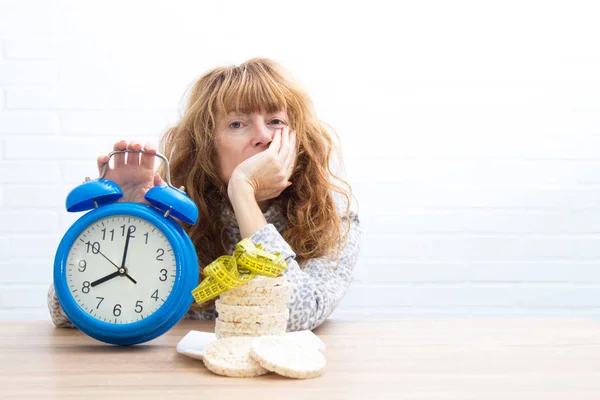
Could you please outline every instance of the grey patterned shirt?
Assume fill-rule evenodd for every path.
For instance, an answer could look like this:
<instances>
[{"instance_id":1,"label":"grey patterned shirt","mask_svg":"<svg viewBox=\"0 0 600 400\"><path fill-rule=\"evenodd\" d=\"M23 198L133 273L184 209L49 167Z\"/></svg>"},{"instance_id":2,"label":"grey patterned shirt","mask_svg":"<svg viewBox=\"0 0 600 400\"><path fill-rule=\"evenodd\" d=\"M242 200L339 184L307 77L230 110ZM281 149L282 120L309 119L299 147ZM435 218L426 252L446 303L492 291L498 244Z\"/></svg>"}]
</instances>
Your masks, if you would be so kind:
<instances>
[{"instance_id":1,"label":"grey patterned shirt","mask_svg":"<svg viewBox=\"0 0 600 400\"><path fill-rule=\"evenodd\" d=\"M273 253L280 252L287 262L288 266L285 272L288 281L294 285L288 306L290 313L287 330L292 331L314 329L327 319L345 296L353 279L353 270L358 258L360 245L360 225L358 214L350 209L350 229L345 248L339 253L339 264L337 257L325 256L306 260L299 264L295 259L296 255L281 235L283 231L287 216L275 202L263 213L268 224L253 234L249 239L255 244L262 243L265 249ZM52 283L48 291L48 305L53 323L58 327L74 327L64 313L57 299ZM226 230L231 243L228 255L233 253L236 244L242 239L235 216ZM182 319L215 319L218 315L214 308L203 311L188 310ZM345 214L347 203L344 197L334 193L336 208L342 219L343 230L345 229L348 221ZM221 215L222 221L228 216L229 210L225 209Z\"/></svg>"}]
</instances>

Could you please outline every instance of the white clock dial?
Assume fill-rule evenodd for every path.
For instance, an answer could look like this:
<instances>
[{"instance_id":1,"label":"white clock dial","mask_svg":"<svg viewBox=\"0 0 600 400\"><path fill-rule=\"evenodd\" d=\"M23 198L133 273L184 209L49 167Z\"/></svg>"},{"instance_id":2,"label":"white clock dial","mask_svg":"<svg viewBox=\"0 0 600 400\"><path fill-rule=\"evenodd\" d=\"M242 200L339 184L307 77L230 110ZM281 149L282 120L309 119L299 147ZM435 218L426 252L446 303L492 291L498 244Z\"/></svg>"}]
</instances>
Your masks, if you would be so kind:
<instances>
[{"instance_id":1,"label":"white clock dial","mask_svg":"<svg viewBox=\"0 0 600 400\"><path fill-rule=\"evenodd\" d=\"M67 282L69 289L79 306L94 318L114 324L132 323L145 318L156 312L168 297L174 285L176 274L176 263L171 244L162 232L154 225L143 219L125 215L119 215L101 219L84 229L76 239L69 252L67 263Z\"/></svg>"}]
</instances>

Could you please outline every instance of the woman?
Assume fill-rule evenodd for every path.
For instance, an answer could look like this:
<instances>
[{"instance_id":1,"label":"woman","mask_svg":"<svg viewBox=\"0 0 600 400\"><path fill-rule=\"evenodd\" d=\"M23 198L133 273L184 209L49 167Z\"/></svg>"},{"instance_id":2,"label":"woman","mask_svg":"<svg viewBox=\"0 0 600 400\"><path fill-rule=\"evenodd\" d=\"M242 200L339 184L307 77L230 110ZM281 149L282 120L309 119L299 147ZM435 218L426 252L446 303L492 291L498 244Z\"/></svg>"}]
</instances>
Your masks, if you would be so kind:
<instances>
[{"instance_id":1,"label":"woman","mask_svg":"<svg viewBox=\"0 0 600 400\"><path fill-rule=\"evenodd\" d=\"M241 238L248 238L273 253L281 252L288 264L285 274L294 287L288 306L290 313L288 331L312 329L324 322L342 300L352 282L352 272L359 253L360 230L358 215L350 210L351 188L348 193L330 179L338 177L330 171L330 158L334 144L328 132L316 117L309 96L290 79L278 64L268 59L256 58L237 66L215 68L201 77L192 88L184 115L179 123L167 131L161 142L162 153L169 159L172 184L177 187L183 186L198 206L199 220L194 226L181 223L196 247L201 280L203 268L222 255L231 255ZM119 184L124 194L122 201L145 203L144 194L155 185L163 185L164 165L155 176L155 156L136 153L123 153L114 156L114 166L108 168L105 177ZM61 308L51 284L48 295L48 303L53 322L60 327L73 327ZM193 304L185 315L185 319L215 319L214 300L201 305ZM114 144L114 150L144 150L151 154L157 151L154 144L122 141ZM100 172L108 161L108 155L97 158Z\"/></svg>"}]
</instances>

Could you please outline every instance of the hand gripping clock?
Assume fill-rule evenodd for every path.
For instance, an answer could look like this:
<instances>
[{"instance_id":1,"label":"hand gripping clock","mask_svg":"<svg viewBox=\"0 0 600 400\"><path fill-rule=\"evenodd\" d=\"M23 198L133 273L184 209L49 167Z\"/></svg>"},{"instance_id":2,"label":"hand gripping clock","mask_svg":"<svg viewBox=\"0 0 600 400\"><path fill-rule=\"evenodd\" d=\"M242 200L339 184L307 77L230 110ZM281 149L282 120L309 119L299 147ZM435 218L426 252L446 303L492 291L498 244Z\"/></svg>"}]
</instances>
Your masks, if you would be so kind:
<instances>
[{"instance_id":1,"label":"hand gripping clock","mask_svg":"<svg viewBox=\"0 0 600 400\"><path fill-rule=\"evenodd\" d=\"M66 203L67 212L90 211L76 221L65 233L56 252L54 267L54 282L58 299L66 315L76 327L93 338L112 344L127 345L145 342L163 334L181 319L193 300L191 292L198 284L198 261L194 246L182 225L194 225L198 217L197 207L182 188L171 186L168 160L163 155L156 153L166 164L166 186L155 186L146 193L145 198L149 204L116 201L124 195L116 182L104 179L107 164L98 179L86 181L69 193ZM109 158L118 153L133 152L150 154L144 151L123 150L110 153Z\"/></svg>"}]
</instances>

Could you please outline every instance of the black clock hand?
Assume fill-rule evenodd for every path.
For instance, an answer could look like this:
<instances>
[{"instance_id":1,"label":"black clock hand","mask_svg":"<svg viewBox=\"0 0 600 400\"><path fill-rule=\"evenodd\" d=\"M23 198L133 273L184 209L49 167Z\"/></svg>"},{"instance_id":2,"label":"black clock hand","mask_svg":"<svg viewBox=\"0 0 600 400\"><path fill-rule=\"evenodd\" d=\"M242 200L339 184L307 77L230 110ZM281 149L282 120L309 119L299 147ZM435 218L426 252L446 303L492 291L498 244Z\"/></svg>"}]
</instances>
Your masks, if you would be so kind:
<instances>
[{"instance_id":1,"label":"black clock hand","mask_svg":"<svg viewBox=\"0 0 600 400\"><path fill-rule=\"evenodd\" d=\"M90 284L91 287L94 287L102 283L121 275L121 270L119 270L95 281Z\"/></svg>"},{"instance_id":2,"label":"black clock hand","mask_svg":"<svg viewBox=\"0 0 600 400\"><path fill-rule=\"evenodd\" d=\"M131 235L132 231L131 230L131 225L128 229L127 235L126 238L124 251L121 266L121 268L124 268L125 266L126 259L128 250L129 242Z\"/></svg>"},{"instance_id":3,"label":"black clock hand","mask_svg":"<svg viewBox=\"0 0 600 400\"><path fill-rule=\"evenodd\" d=\"M104 257L107 260L114 266L118 269L120 269L120 267L118 266L111 260L107 257L98 249L98 253ZM131 277L128 273L125 273L125 276L135 284L137 284L137 281Z\"/></svg>"},{"instance_id":4,"label":"black clock hand","mask_svg":"<svg viewBox=\"0 0 600 400\"><path fill-rule=\"evenodd\" d=\"M101 255L113 265L118 269L119 267L111 260L103 254L103 253L98 250L98 253Z\"/></svg>"}]
</instances>

